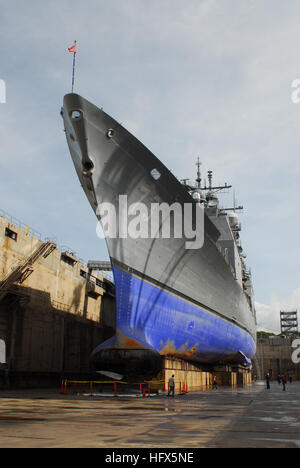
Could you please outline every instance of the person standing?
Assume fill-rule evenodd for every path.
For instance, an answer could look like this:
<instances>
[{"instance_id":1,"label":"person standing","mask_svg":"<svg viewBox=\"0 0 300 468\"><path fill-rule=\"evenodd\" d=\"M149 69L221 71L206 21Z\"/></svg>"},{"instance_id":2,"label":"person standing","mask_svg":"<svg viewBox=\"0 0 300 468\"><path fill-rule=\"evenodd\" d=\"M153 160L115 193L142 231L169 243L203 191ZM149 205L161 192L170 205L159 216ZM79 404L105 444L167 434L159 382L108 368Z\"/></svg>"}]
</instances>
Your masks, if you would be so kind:
<instances>
[{"instance_id":1,"label":"person standing","mask_svg":"<svg viewBox=\"0 0 300 468\"><path fill-rule=\"evenodd\" d=\"M283 375L282 378L283 391L286 391L286 387L287 379L285 375Z\"/></svg>"},{"instance_id":2,"label":"person standing","mask_svg":"<svg viewBox=\"0 0 300 468\"><path fill-rule=\"evenodd\" d=\"M268 372L266 375L266 381L267 389L270 389L270 376Z\"/></svg>"},{"instance_id":3,"label":"person standing","mask_svg":"<svg viewBox=\"0 0 300 468\"><path fill-rule=\"evenodd\" d=\"M216 377L215 375L213 378L213 389L217 389L216 390L218 389Z\"/></svg>"},{"instance_id":4,"label":"person standing","mask_svg":"<svg viewBox=\"0 0 300 468\"><path fill-rule=\"evenodd\" d=\"M174 379L175 375L173 374L171 378L169 380L168 384L169 386L168 397L170 396L174 397L175 389L175 381Z\"/></svg>"},{"instance_id":5,"label":"person standing","mask_svg":"<svg viewBox=\"0 0 300 468\"><path fill-rule=\"evenodd\" d=\"M281 376L278 374L277 380L279 385L281 384Z\"/></svg>"}]
</instances>

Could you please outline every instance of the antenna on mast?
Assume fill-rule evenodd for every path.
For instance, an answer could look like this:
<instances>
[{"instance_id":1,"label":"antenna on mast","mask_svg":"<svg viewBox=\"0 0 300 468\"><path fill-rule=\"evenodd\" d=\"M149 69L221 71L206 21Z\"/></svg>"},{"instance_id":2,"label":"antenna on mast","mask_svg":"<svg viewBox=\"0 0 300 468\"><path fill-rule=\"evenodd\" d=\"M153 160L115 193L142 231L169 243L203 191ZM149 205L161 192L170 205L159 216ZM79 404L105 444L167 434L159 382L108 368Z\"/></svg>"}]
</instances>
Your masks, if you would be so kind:
<instances>
[{"instance_id":1,"label":"antenna on mast","mask_svg":"<svg viewBox=\"0 0 300 468\"><path fill-rule=\"evenodd\" d=\"M212 188L212 174L213 174L211 170L209 171L208 172L209 188L210 191Z\"/></svg>"},{"instance_id":2,"label":"antenna on mast","mask_svg":"<svg viewBox=\"0 0 300 468\"><path fill-rule=\"evenodd\" d=\"M233 207L227 208L223 208L223 211L231 211L235 212L237 211L241 211L243 210L243 206L239 205L238 207L237 205L235 193L235 190L233 193Z\"/></svg>"},{"instance_id":3,"label":"antenna on mast","mask_svg":"<svg viewBox=\"0 0 300 468\"><path fill-rule=\"evenodd\" d=\"M201 168L202 162L201 164L200 159L198 156L196 164L197 170L197 178L195 179L196 185L194 186L188 183L190 179L180 179L180 182L185 186L191 191L216 191L216 192L223 191L221 192L225 193L227 192L222 192L231 188L232 186L225 183L225 185L221 186L213 186L212 183L213 171L208 171L208 185L207 187L206 179L204 179L204 186L201 186L202 179L201 176Z\"/></svg>"},{"instance_id":4,"label":"antenna on mast","mask_svg":"<svg viewBox=\"0 0 300 468\"><path fill-rule=\"evenodd\" d=\"M201 164L200 159L199 156L196 164L197 168L197 178L196 180L198 189L199 188L201 188L201 172L200 170L202 162Z\"/></svg>"}]
</instances>

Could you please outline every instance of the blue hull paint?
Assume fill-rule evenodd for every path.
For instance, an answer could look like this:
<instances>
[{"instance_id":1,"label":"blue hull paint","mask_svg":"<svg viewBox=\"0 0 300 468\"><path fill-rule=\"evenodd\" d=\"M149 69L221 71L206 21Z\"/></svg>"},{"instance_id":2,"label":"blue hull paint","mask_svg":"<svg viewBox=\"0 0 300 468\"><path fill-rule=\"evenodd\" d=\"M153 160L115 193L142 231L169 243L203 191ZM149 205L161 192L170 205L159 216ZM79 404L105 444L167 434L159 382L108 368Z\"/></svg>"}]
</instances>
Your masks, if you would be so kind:
<instances>
[{"instance_id":1,"label":"blue hull paint","mask_svg":"<svg viewBox=\"0 0 300 468\"><path fill-rule=\"evenodd\" d=\"M202 362L211 363L226 359L236 354L241 353L249 359L255 354L256 346L252 337L247 331L211 312L206 311L195 304L162 289L148 282L113 267L116 290L116 328L128 337L138 341L143 346L154 349L161 354L172 354L179 357L183 357ZM114 338L102 344L97 349L104 348L114 343Z\"/></svg>"}]
</instances>

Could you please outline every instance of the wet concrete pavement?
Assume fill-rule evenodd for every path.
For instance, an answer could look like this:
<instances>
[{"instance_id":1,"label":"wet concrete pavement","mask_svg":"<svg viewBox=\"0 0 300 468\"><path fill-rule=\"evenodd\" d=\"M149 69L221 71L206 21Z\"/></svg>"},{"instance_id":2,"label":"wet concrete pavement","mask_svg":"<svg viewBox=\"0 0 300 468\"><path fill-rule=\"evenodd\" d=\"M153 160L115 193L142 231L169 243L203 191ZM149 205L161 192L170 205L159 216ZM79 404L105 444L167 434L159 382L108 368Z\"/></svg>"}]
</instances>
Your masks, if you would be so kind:
<instances>
[{"instance_id":1,"label":"wet concrete pavement","mask_svg":"<svg viewBox=\"0 0 300 468\"><path fill-rule=\"evenodd\" d=\"M73 395L63 395L52 390L34 390L0 391L0 448L34 447L47 448L65 447L142 448L178 448L233 447L300 447L300 382L287 385L287 391L283 392L281 386L274 382L270 390L266 390L264 385L253 385L247 388L229 389L223 388L213 391L191 393L173 398L162 396L148 398L112 397Z\"/></svg>"}]
</instances>

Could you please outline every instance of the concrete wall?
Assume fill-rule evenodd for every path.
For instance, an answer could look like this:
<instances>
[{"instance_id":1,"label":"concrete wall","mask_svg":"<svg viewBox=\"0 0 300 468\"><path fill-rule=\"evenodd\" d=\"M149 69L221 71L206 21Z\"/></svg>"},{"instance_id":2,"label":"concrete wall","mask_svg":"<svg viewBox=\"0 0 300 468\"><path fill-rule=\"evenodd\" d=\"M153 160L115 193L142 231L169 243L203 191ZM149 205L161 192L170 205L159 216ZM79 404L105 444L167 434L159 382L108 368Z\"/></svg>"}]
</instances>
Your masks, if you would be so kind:
<instances>
[{"instance_id":1,"label":"concrete wall","mask_svg":"<svg viewBox=\"0 0 300 468\"><path fill-rule=\"evenodd\" d=\"M23 286L45 293L49 293L50 299L54 305L72 313L84 316L94 321L99 321L100 315L101 297L103 294L103 289L95 286L96 294L90 293L86 299L86 285L87 281L84 275L88 272L87 267L76 261L70 265L72 257L56 249L46 258L40 258L35 266L34 272L24 281ZM24 262L43 242L17 226L0 217L0 281L3 281L11 271L11 270ZM16 241L4 235L6 227L17 234ZM93 280L103 280L102 275L93 275Z\"/></svg>"},{"instance_id":2,"label":"concrete wall","mask_svg":"<svg viewBox=\"0 0 300 468\"><path fill-rule=\"evenodd\" d=\"M300 380L300 364L294 364L291 357L293 350L291 346L293 339L288 338L286 339L279 337L273 337L275 338L263 339L258 339L256 358L254 361L254 365L253 374L263 379L267 373L271 373L271 379L276 381L278 374L285 374L291 376L295 380Z\"/></svg>"},{"instance_id":3,"label":"concrete wall","mask_svg":"<svg viewBox=\"0 0 300 468\"><path fill-rule=\"evenodd\" d=\"M102 275L88 275L87 267L70 255L56 249L46 258L41 257L34 265L34 272L21 284L12 286L4 299L0 303L0 340L2 348L4 343L6 358L6 363L0 363L0 388L8 379L16 381L22 376L23 383L33 375L39 374L41 379L47 375L63 375L89 372L89 355L95 347L114 333L115 325L115 300L112 294L106 293ZM0 284L17 266L22 264L42 242L26 230L0 217ZM17 235L13 239L4 234L7 227Z\"/></svg>"}]
</instances>

